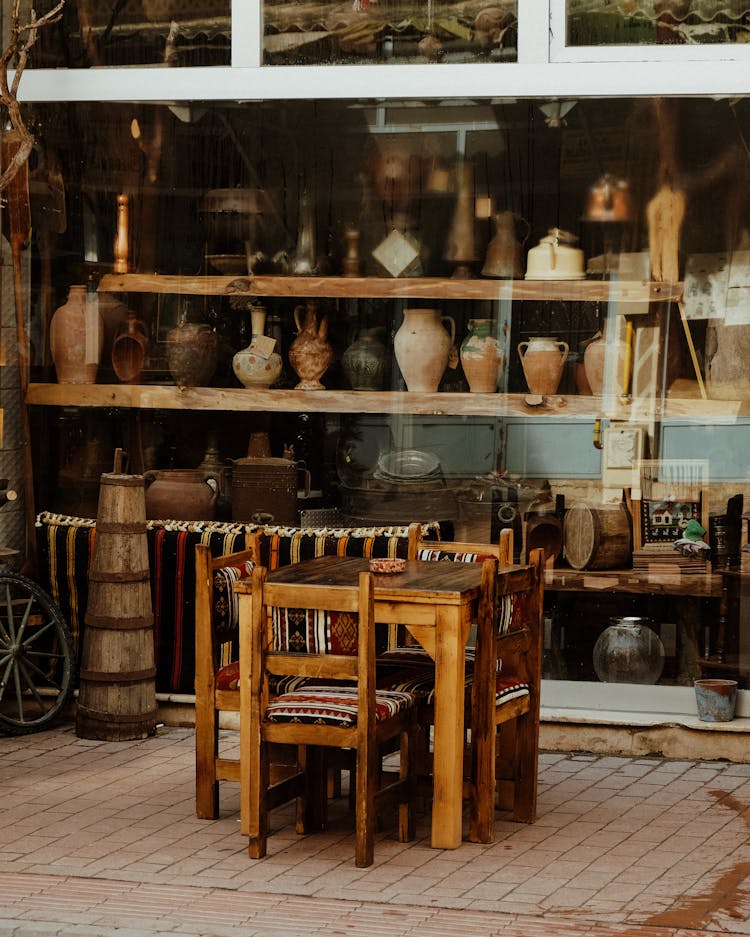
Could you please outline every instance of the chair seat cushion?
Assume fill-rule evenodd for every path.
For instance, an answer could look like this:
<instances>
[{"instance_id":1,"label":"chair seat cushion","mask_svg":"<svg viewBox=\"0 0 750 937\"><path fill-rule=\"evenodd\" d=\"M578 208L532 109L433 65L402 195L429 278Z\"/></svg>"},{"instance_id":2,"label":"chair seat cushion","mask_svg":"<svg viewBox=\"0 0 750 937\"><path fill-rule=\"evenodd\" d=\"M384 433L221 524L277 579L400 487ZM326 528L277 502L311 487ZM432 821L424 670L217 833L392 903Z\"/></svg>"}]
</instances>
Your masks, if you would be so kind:
<instances>
[{"instance_id":1,"label":"chair seat cushion","mask_svg":"<svg viewBox=\"0 0 750 937\"><path fill-rule=\"evenodd\" d=\"M265 721L272 723L295 723L321 725L344 728L356 726L358 711L358 690L356 686L349 687L324 685L282 694L272 699L266 710ZM382 722L412 707L415 703L415 696L411 692L378 690L376 694L376 721Z\"/></svg>"},{"instance_id":2,"label":"chair seat cushion","mask_svg":"<svg viewBox=\"0 0 750 937\"><path fill-rule=\"evenodd\" d=\"M270 691L273 696L295 691L303 687L323 684L328 686L331 682L316 678L296 676L273 676L270 681ZM233 661L220 669L216 675L216 689L222 691L239 691L239 661Z\"/></svg>"},{"instance_id":3,"label":"chair seat cushion","mask_svg":"<svg viewBox=\"0 0 750 937\"><path fill-rule=\"evenodd\" d=\"M428 706L434 703L435 682L434 668L419 665L411 666L385 665L382 669L379 661L378 668L378 686L392 690L411 692ZM515 675L498 673L496 677L496 692L495 705L499 706L512 700L529 695L529 684ZM464 685L466 693L470 694L473 682L473 660L467 662Z\"/></svg>"}]
</instances>

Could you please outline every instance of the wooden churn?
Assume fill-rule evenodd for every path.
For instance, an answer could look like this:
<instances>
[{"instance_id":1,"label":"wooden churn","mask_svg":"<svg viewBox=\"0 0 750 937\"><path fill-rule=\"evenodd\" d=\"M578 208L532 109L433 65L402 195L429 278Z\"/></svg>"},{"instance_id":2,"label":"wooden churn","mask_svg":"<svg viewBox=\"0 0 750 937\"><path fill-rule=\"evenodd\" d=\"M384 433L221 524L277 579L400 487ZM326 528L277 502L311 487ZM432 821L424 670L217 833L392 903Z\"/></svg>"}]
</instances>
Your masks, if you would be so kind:
<instances>
[{"instance_id":1,"label":"wooden churn","mask_svg":"<svg viewBox=\"0 0 750 937\"><path fill-rule=\"evenodd\" d=\"M155 733L156 718L154 633L146 529L144 476L119 474L117 458L114 473L101 475L94 549L89 576L89 596L85 619L76 725L76 734L83 738L113 741L145 738Z\"/></svg>"}]
</instances>

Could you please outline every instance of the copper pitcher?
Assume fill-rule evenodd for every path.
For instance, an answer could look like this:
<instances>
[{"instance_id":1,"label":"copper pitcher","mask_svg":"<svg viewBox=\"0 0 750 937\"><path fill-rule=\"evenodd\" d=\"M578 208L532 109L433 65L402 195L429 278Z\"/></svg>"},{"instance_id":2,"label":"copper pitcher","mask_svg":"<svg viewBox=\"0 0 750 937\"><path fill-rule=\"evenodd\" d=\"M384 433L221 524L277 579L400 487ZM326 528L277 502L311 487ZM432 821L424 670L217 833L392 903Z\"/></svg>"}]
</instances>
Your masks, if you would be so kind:
<instances>
[{"instance_id":1,"label":"copper pitcher","mask_svg":"<svg viewBox=\"0 0 750 937\"><path fill-rule=\"evenodd\" d=\"M633 212L629 184L626 179L606 173L599 178L588 190L586 205L583 220L598 222L626 222L632 220Z\"/></svg>"}]
</instances>

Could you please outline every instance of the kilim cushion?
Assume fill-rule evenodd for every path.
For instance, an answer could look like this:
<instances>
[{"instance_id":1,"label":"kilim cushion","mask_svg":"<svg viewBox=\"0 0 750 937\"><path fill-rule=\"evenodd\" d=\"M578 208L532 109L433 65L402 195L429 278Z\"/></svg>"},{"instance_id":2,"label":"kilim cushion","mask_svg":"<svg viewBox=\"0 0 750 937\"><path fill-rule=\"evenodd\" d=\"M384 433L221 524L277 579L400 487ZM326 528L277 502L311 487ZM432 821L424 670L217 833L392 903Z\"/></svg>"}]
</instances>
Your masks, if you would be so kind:
<instances>
[{"instance_id":1,"label":"kilim cushion","mask_svg":"<svg viewBox=\"0 0 750 937\"><path fill-rule=\"evenodd\" d=\"M277 651L311 654L336 654L346 656L356 656L358 641L358 617L357 613L298 608L281 608L275 607L272 611L273 633L273 649Z\"/></svg>"},{"instance_id":2,"label":"kilim cushion","mask_svg":"<svg viewBox=\"0 0 750 937\"><path fill-rule=\"evenodd\" d=\"M410 669L403 668L381 677L380 668L378 674L378 685L393 690L404 691L412 693L429 706L434 703L435 681L434 670L418 666ZM529 685L514 675L507 674L503 675L498 673L496 679L496 706L503 704L520 697L529 695ZM465 692L469 695L473 682L473 672L467 672L465 680Z\"/></svg>"},{"instance_id":3,"label":"kilim cushion","mask_svg":"<svg viewBox=\"0 0 750 937\"><path fill-rule=\"evenodd\" d=\"M238 597L233 590L233 583L250 577L254 566L253 562L249 561L239 567L233 566L228 566L217 568L213 571L212 587L212 628L217 641L221 642L237 640L237 631L239 620L238 607Z\"/></svg>"},{"instance_id":4,"label":"kilim cushion","mask_svg":"<svg viewBox=\"0 0 750 937\"><path fill-rule=\"evenodd\" d=\"M270 683L270 691L273 696L294 691L315 684L321 685L325 682L319 679L299 676L272 676ZM221 668L216 675L216 689L224 691L239 691L239 661L234 661ZM325 681L326 685L330 685L331 681Z\"/></svg>"},{"instance_id":5,"label":"kilim cushion","mask_svg":"<svg viewBox=\"0 0 750 937\"><path fill-rule=\"evenodd\" d=\"M321 725L343 728L356 727L358 711L358 687L345 687L326 685L283 694L271 700L265 714L265 721L273 723L295 723ZM376 722L390 718L414 705L416 699L412 693L378 690L376 694Z\"/></svg>"},{"instance_id":6,"label":"kilim cushion","mask_svg":"<svg viewBox=\"0 0 750 937\"><path fill-rule=\"evenodd\" d=\"M421 548L418 552L417 559L421 561L439 561L448 562L481 563L485 560L494 558L492 554L447 551L439 549L425 548Z\"/></svg>"}]
</instances>

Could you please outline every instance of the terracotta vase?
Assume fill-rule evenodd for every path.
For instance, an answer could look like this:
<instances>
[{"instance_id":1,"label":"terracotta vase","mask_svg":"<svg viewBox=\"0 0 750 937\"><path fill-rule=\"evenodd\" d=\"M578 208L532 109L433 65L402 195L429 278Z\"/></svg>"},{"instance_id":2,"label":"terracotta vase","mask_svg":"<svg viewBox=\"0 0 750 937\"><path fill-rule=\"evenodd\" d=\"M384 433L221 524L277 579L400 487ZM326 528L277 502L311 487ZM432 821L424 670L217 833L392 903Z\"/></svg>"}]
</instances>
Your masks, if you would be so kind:
<instances>
[{"instance_id":1,"label":"terracotta vase","mask_svg":"<svg viewBox=\"0 0 750 937\"><path fill-rule=\"evenodd\" d=\"M269 354L260 341L265 335L266 310L262 307L258 306L251 309L251 324L252 336L250 345L236 353L233 358L233 370L237 378L245 387L268 388L278 379L282 370L282 360L280 355L274 350ZM267 343L272 344L270 338Z\"/></svg>"},{"instance_id":2,"label":"terracotta vase","mask_svg":"<svg viewBox=\"0 0 750 937\"><path fill-rule=\"evenodd\" d=\"M208 385L216 369L218 359L220 340L218 333L205 323L192 323L188 321L184 311L177 326L169 331L166 337L166 356L171 375L178 386L199 387Z\"/></svg>"},{"instance_id":3,"label":"terracotta vase","mask_svg":"<svg viewBox=\"0 0 750 937\"><path fill-rule=\"evenodd\" d=\"M405 309L404 320L394 338L394 350L396 359L409 391L426 392L436 392L448 362L455 335L455 323L451 316L442 316L439 309ZM449 323L450 335L443 326L443 322Z\"/></svg>"},{"instance_id":4,"label":"terracotta vase","mask_svg":"<svg viewBox=\"0 0 750 937\"><path fill-rule=\"evenodd\" d=\"M390 357L388 350L381 340L380 335L382 327L361 329L356 339L345 351L342 356L341 363L344 373L353 390L380 390L383 386Z\"/></svg>"},{"instance_id":5,"label":"terracotta vase","mask_svg":"<svg viewBox=\"0 0 750 937\"><path fill-rule=\"evenodd\" d=\"M608 343L606 332L606 326L586 346L584 353L584 367L585 375L593 395L600 396L605 392L605 386L609 393L617 393L621 392L625 369L625 346L622 342ZM613 381L611 385L606 379L609 368L614 368Z\"/></svg>"},{"instance_id":6,"label":"terracotta vase","mask_svg":"<svg viewBox=\"0 0 750 937\"><path fill-rule=\"evenodd\" d=\"M457 183L457 191L454 213L445 244L443 255L444 260L456 266L452 277L459 278L469 278L473 276L470 265L479 260L475 234L474 199L474 167L472 162L460 162L456 169Z\"/></svg>"},{"instance_id":7,"label":"terracotta vase","mask_svg":"<svg viewBox=\"0 0 750 937\"><path fill-rule=\"evenodd\" d=\"M202 471L195 469L172 469L168 470L147 471L144 476L146 484L146 514L148 519L205 520L214 520L217 494L219 484L216 478L206 476Z\"/></svg>"},{"instance_id":8,"label":"terracotta vase","mask_svg":"<svg viewBox=\"0 0 750 937\"><path fill-rule=\"evenodd\" d=\"M541 337L533 337L528 341L519 343L518 350L529 391L533 394L544 395L556 394L569 350L567 342L558 342L555 338Z\"/></svg>"},{"instance_id":9,"label":"terracotta vase","mask_svg":"<svg viewBox=\"0 0 750 937\"><path fill-rule=\"evenodd\" d=\"M89 294L83 285L70 286L67 302L56 310L50 322L50 349L59 383L86 384L95 383L104 340L103 321L99 312L96 294Z\"/></svg>"},{"instance_id":10,"label":"terracotta vase","mask_svg":"<svg viewBox=\"0 0 750 937\"><path fill-rule=\"evenodd\" d=\"M499 377L504 363L504 356L494 332L494 322L490 319L471 319L468 324L468 333L460 347L460 359L471 393L493 393L497 391Z\"/></svg>"},{"instance_id":11,"label":"terracotta vase","mask_svg":"<svg viewBox=\"0 0 750 937\"><path fill-rule=\"evenodd\" d=\"M320 390L325 389L321 379L333 360L334 352L327 339L328 325L327 314L318 321L317 301L308 300L305 307L299 306L295 308L294 317L299 332L289 349L289 362L301 381L295 387L304 390ZM305 312L304 323L301 322L301 314Z\"/></svg>"}]
</instances>

